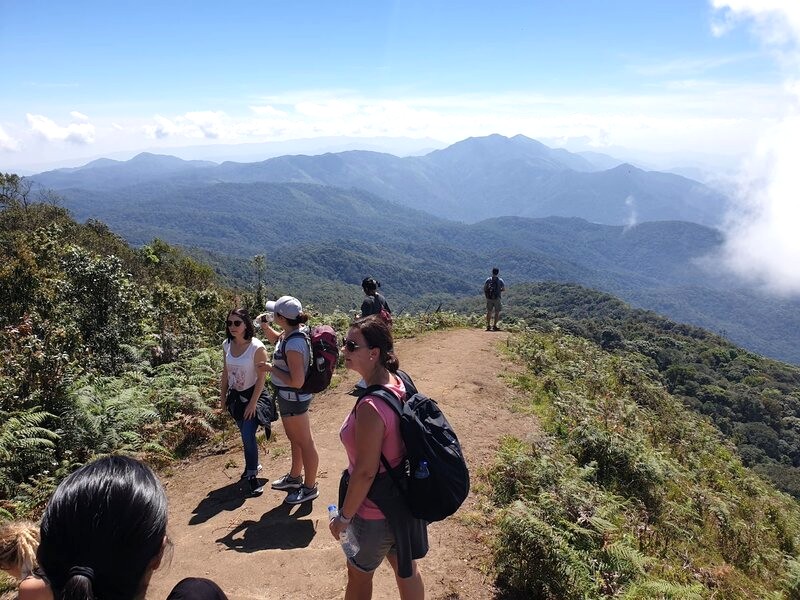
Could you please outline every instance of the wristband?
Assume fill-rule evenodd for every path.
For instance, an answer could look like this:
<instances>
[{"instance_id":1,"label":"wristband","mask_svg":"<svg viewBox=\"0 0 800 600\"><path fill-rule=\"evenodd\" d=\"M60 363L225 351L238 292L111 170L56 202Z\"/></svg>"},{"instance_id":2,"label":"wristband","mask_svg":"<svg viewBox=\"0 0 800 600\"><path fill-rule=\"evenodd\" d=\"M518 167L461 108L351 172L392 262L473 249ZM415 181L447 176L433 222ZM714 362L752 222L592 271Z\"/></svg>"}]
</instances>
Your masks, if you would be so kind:
<instances>
[{"instance_id":1,"label":"wristband","mask_svg":"<svg viewBox=\"0 0 800 600\"><path fill-rule=\"evenodd\" d=\"M352 522L352 517L350 518L345 517L343 513L341 511L338 516L342 523L346 524L350 524L351 520Z\"/></svg>"}]
</instances>

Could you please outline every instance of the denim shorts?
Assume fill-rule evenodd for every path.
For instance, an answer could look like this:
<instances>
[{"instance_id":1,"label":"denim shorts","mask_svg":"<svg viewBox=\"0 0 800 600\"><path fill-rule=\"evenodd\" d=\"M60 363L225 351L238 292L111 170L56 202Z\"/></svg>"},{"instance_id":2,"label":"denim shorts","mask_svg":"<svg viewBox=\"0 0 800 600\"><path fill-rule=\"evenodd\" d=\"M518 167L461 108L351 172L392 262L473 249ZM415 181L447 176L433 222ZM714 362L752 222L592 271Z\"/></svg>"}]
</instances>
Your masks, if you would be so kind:
<instances>
[{"instance_id":1,"label":"denim shorts","mask_svg":"<svg viewBox=\"0 0 800 600\"><path fill-rule=\"evenodd\" d=\"M347 561L360 571L369 573L377 568L388 554L396 554L394 533L387 519L364 519L355 514L349 527L351 528L359 545L359 552Z\"/></svg>"},{"instance_id":2,"label":"denim shorts","mask_svg":"<svg viewBox=\"0 0 800 600\"><path fill-rule=\"evenodd\" d=\"M293 399L290 400L282 397L280 393L275 395L276 396L280 417L286 417L297 416L307 412L311 403L311 398L305 401ZM291 396L296 397L296 393L290 392Z\"/></svg>"}]
</instances>

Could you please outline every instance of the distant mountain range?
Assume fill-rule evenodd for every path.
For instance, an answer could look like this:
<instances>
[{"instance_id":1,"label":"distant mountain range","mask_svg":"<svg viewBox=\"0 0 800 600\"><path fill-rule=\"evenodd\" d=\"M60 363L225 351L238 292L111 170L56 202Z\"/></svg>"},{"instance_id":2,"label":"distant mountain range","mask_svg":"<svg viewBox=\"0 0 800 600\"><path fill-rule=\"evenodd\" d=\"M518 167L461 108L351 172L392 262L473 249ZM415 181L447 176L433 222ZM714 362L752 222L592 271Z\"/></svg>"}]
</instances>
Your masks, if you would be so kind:
<instances>
[{"instance_id":1,"label":"distant mountain range","mask_svg":"<svg viewBox=\"0 0 800 600\"><path fill-rule=\"evenodd\" d=\"M263 182L308 183L366 190L383 198L451 220L469 223L498 216L546 217L551 216L577 217L601 224L620 225L659 220L682 220L713 226L721 224L727 201L721 194L696 181L672 174L645 171L598 153L574 154L562 149L554 149L521 135L511 138L495 135L481 138L471 138L422 156L401 158L388 154L364 151L352 151L311 156L302 155L282 156L254 163L183 161L174 157L141 154L126 162L100 160L76 169L61 169L30 176L39 185L56 190L114 191L142 184L189 187L214 183L250 183Z\"/></svg>"}]
</instances>

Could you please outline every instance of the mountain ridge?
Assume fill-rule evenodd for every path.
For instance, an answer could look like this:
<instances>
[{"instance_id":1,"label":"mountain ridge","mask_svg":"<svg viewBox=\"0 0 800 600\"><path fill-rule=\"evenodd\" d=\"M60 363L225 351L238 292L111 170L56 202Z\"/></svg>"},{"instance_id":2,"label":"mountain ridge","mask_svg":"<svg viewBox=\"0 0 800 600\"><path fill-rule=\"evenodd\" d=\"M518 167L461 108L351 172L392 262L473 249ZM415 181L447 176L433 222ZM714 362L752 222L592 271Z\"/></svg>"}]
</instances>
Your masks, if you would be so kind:
<instances>
[{"instance_id":1,"label":"mountain ridge","mask_svg":"<svg viewBox=\"0 0 800 600\"><path fill-rule=\"evenodd\" d=\"M539 217L555 216L577 216L600 223L615 224L666 219L687 220L713 226L720 223L728 202L723 196L702 184L677 175L618 166L608 170L597 170L587 159L562 149L552 149L537 141L520 135L509 138L496 134L479 138L469 138L423 156L399 158L391 154L357 150L319 155L287 155L253 163L225 162L219 165L184 164L182 169L172 160L168 168L151 169L149 173L128 162L102 170L84 169L70 173L46 172L30 177L35 183L58 190L78 187L112 193L120 187L157 180L169 185L193 186L218 181L233 183L260 182L302 182L363 189L384 198L452 220L472 222L499 215ZM630 206L630 197L636 202L635 218Z\"/></svg>"},{"instance_id":2,"label":"mountain ridge","mask_svg":"<svg viewBox=\"0 0 800 600\"><path fill-rule=\"evenodd\" d=\"M576 217L523 218L501 216L471 224L454 222L394 203L356 188L347 189L308 183L218 183L197 187L151 183L118 190L110 203L106 194L81 190L64 190L64 202L79 220L100 219L137 246L159 238L206 254L227 282L239 285L251 280L250 257L261 254L287 267L280 283L290 289L314 287L314 304L334 308L338 302L329 290L339 290L341 283L358 284L367 273L379 278L400 307L423 308L475 293L476 281L483 281L490 265L499 265L507 283L548 280L578 283L614 294L641 307L658 310L669 317L729 333L733 340L753 350L793 362L800 362L800 323L793 309L800 315L800 303L764 298L718 273L709 272L698 260L718 253L724 238L717 229L680 221L660 221L629 226L596 224ZM358 294L347 297L344 309L358 308Z\"/></svg>"}]
</instances>

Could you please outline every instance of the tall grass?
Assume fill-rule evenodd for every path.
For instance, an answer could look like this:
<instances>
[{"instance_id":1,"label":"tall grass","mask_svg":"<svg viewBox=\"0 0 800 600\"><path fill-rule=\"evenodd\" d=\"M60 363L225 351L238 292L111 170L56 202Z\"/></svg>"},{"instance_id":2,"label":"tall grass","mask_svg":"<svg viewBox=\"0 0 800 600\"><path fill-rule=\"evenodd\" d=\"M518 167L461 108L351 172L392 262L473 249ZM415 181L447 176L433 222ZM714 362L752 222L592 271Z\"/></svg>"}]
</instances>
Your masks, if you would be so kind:
<instances>
[{"instance_id":1,"label":"tall grass","mask_svg":"<svg viewBox=\"0 0 800 600\"><path fill-rule=\"evenodd\" d=\"M609 354L587 340L562 334L529 333L515 337L510 349L528 368L513 382L541 418L547 435L534 444L505 439L491 474L492 499L498 510L498 537L495 549L498 588L503 598L712 598L721 599L797 597L800 509L795 502L743 467L731 446L716 430L667 393L656 375L637 354Z\"/></svg>"}]
</instances>

